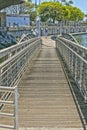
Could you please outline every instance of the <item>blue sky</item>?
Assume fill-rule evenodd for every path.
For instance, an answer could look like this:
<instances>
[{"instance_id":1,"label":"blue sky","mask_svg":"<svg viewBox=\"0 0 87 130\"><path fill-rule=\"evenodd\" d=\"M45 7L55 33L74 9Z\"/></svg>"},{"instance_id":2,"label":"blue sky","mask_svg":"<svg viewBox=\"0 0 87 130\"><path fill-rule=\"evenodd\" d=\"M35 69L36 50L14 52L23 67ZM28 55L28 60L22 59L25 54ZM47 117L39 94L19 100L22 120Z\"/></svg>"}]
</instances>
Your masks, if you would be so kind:
<instances>
[{"instance_id":1,"label":"blue sky","mask_svg":"<svg viewBox=\"0 0 87 130\"><path fill-rule=\"evenodd\" d=\"M85 13L87 13L87 0L73 0L73 5L79 8Z\"/></svg>"}]
</instances>

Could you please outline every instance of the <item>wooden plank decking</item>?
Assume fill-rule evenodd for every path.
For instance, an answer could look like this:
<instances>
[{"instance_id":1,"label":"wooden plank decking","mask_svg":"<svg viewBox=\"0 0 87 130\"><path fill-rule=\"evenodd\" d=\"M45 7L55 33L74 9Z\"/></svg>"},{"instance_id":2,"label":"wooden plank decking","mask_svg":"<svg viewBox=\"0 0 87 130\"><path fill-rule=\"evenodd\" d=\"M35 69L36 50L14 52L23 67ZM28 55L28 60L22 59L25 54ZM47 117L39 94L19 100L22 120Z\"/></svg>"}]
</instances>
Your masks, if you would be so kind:
<instances>
[{"instance_id":1,"label":"wooden plank decking","mask_svg":"<svg viewBox=\"0 0 87 130\"><path fill-rule=\"evenodd\" d=\"M33 65L29 71L27 70L21 80L18 86L19 88L19 124L20 130L32 130L30 129L42 130L42 128L47 130L53 128L63 130L81 130L82 128L82 124L76 107L67 81L65 76L59 59L56 53L54 41L48 38L47 39L43 38L43 44L42 48L38 57L33 60Z\"/></svg>"}]
</instances>

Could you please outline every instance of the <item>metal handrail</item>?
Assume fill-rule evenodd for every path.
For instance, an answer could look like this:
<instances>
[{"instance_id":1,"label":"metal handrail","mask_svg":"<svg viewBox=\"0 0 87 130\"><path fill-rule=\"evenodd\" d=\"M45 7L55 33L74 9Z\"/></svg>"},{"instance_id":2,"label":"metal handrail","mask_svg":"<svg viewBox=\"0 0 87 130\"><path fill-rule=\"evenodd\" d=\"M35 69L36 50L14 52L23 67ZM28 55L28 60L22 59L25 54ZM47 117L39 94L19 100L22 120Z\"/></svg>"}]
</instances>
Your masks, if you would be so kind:
<instances>
[{"instance_id":1,"label":"metal handrail","mask_svg":"<svg viewBox=\"0 0 87 130\"><path fill-rule=\"evenodd\" d=\"M66 33L62 33L61 37L62 35L62 37L72 41L78 44L79 44L77 40L75 38L71 33L67 33L66 35Z\"/></svg>"},{"instance_id":2,"label":"metal handrail","mask_svg":"<svg viewBox=\"0 0 87 130\"><path fill-rule=\"evenodd\" d=\"M80 45L75 43L75 42L69 40L62 37L58 37L58 39L62 42L63 42L76 52L82 57L87 60L87 48L84 47Z\"/></svg>"},{"instance_id":3,"label":"metal handrail","mask_svg":"<svg viewBox=\"0 0 87 130\"><path fill-rule=\"evenodd\" d=\"M44 31L46 27L47 26L48 30L48 35L57 35L61 33L73 33L82 32L86 32L87 31L87 27L86 24L84 25L79 24L78 26L70 25L63 25L57 24L51 25L53 24L50 25L46 25L46 23L45 23L41 25L41 35L45 35ZM19 36L19 40L21 36L25 33L26 33L26 34L30 32L30 30L29 32L30 28L33 28L35 31L36 27L34 26L30 27L25 27L11 28L13 27L9 28L9 33L13 34L14 36L18 38Z\"/></svg>"},{"instance_id":4,"label":"metal handrail","mask_svg":"<svg viewBox=\"0 0 87 130\"><path fill-rule=\"evenodd\" d=\"M87 61L83 56L76 52L79 52L74 50L75 48L74 46L75 42L74 44L72 43L73 44L73 48L71 48L69 40L68 39L69 44L68 44L62 40L57 38L56 43L56 47L59 52L63 58L68 68L71 73L71 74L73 77L78 86L80 91L81 91L82 96L84 97L85 101L87 101L87 90L86 92L87 88ZM79 51L79 48L78 49Z\"/></svg>"},{"instance_id":5,"label":"metal handrail","mask_svg":"<svg viewBox=\"0 0 87 130\"><path fill-rule=\"evenodd\" d=\"M32 43L37 40L39 40L39 38L34 38L30 39L20 43L21 44L17 44L12 46L11 47L0 50L0 60L1 58L3 63L5 61L16 54L20 51L21 51Z\"/></svg>"},{"instance_id":6,"label":"metal handrail","mask_svg":"<svg viewBox=\"0 0 87 130\"><path fill-rule=\"evenodd\" d=\"M27 41L27 44L25 41L25 45L26 44L28 45L26 46L21 50L13 55L14 56L9 57L7 60L0 64L0 85L3 86L12 86L17 83L21 76L23 72L24 72L28 65L31 58L34 54L36 52L39 50L40 50L41 44L41 39L39 38L37 38L33 40L32 41L31 45L29 41ZM21 45L20 43L20 49L21 47L22 43ZM17 50L17 49L18 48L14 49ZM9 52L8 50L7 52ZM29 45L28 43L29 42ZM4 51L5 53L5 50Z\"/></svg>"},{"instance_id":7,"label":"metal handrail","mask_svg":"<svg viewBox=\"0 0 87 130\"><path fill-rule=\"evenodd\" d=\"M9 125L1 124L0 122L0 128L6 128L18 130L18 90L17 86L13 87L8 87L0 86L0 92L8 92L12 94L14 98L13 97L13 101L12 98L10 101L6 100L0 100L0 104L3 104L5 107L7 104L15 106L13 108L13 113L10 113L10 110L8 114L8 112L3 112L2 108L0 111L0 117L4 117L8 118L8 121L10 116L11 120L14 120L14 124Z\"/></svg>"},{"instance_id":8,"label":"metal handrail","mask_svg":"<svg viewBox=\"0 0 87 130\"><path fill-rule=\"evenodd\" d=\"M15 102L17 99L17 97L15 97L14 103L13 101L9 101L10 97L11 97L12 93L11 93L13 89L12 86L17 85L22 75L26 69L27 69L32 58L36 53L40 51L41 45L42 40L39 38L32 38L34 39L27 40L16 45L8 48L7 49L3 49L0 53L0 57L3 58L3 57L7 57L7 59L0 64L0 85L3 87L0 87L0 109L3 110L5 106L3 105L6 104L13 105L13 103L15 107ZM13 120L15 121L15 127L11 126L4 125L0 125L1 128L13 128L17 130L18 130L18 119L16 116L15 118L17 118L17 119ZM1 112L0 111L0 115L3 116L9 117L13 117L14 114L7 113ZM17 111L19 110L16 110L18 108L15 108L15 115L16 115L18 116ZM5 88L5 92L3 92L4 90ZM15 93L17 93L16 91Z\"/></svg>"}]
</instances>

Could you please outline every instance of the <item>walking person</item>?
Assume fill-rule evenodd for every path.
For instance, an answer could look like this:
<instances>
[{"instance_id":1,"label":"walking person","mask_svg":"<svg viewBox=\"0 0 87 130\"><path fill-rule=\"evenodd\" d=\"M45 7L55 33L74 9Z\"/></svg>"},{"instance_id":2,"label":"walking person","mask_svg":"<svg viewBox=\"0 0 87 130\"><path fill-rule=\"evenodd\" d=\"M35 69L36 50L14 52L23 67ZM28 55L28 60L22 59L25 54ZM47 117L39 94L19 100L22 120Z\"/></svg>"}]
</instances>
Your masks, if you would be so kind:
<instances>
[{"instance_id":1,"label":"walking person","mask_svg":"<svg viewBox=\"0 0 87 130\"><path fill-rule=\"evenodd\" d=\"M45 36L47 39L48 32L48 28L45 28Z\"/></svg>"}]
</instances>

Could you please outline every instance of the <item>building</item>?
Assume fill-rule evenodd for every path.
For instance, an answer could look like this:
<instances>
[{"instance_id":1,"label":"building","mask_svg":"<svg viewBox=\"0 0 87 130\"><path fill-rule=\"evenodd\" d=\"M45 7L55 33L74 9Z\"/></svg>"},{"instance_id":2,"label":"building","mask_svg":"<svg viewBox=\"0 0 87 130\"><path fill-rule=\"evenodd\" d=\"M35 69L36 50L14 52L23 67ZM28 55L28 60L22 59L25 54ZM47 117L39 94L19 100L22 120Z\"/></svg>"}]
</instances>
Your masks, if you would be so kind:
<instances>
[{"instance_id":1,"label":"building","mask_svg":"<svg viewBox=\"0 0 87 130\"><path fill-rule=\"evenodd\" d=\"M11 15L7 15L6 18L6 26L9 27L13 27L18 26L16 27L29 26L30 24L30 18L29 14L20 14L22 15L17 14L13 14Z\"/></svg>"}]
</instances>

